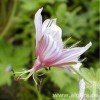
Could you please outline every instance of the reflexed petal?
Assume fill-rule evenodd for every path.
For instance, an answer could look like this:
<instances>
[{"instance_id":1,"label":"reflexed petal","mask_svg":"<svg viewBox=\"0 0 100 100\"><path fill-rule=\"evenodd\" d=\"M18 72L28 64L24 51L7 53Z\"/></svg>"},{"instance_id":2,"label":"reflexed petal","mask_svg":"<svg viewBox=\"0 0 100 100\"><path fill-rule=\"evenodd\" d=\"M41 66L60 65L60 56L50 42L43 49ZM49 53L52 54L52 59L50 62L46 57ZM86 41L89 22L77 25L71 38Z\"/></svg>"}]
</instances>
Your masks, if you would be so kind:
<instances>
[{"instance_id":1,"label":"reflexed petal","mask_svg":"<svg viewBox=\"0 0 100 100\"><path fill-rule=\"evenodd\" d=\"M36 48L38 44L38 42L40 39L42 35L42 18L41 13L43 9L42 7L41 9L39 9L35 15L34 24L35 22L36 35Z\"/></svg>"},{"instance_id":2,"label":"reflexed petal","mask_svg":"<svg viewBox=\"0 0 100 100\"><path fill-rule=\"evenodd\" d=\"M85 100L84 96L85 88L85 83L83 79L81 79L79 83L79 95L78 96L79 100Z\"/></svg>"},{"instance_id":3,"label":"reflexed petal","mask_svg":"<svg viewBox=\"0 0 100 100\"><path fill-rule=\"evenodd\" d=\"M77 62L76 59L81 55L88 49L89 49L89 47L93 44L91 42L84 47L77 47L69 49L64 50L62 53L61 57L58 59L57 60L54 64L55 65L57 65L70 62Z\"/></svg>"}]
</instances>

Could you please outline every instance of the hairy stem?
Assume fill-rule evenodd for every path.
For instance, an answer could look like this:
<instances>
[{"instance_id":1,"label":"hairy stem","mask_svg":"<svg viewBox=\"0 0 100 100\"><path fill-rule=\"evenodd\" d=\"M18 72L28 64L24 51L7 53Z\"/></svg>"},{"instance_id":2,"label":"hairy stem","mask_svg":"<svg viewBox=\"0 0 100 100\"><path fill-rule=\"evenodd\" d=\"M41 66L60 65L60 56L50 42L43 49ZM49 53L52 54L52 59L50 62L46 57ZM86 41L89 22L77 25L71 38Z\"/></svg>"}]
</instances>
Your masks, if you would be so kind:
<instances>
[{"instance_id":1,"label":"hairy stem","mask_svg":"<svg viewBox=\"0 0 100 100\"><path fill-rule=\"evenodd\" d=\"M71 66L69 67L78 75L82 78L87 82L90 84L91 84L81 73Z\"/></svg>"}]
</instances>

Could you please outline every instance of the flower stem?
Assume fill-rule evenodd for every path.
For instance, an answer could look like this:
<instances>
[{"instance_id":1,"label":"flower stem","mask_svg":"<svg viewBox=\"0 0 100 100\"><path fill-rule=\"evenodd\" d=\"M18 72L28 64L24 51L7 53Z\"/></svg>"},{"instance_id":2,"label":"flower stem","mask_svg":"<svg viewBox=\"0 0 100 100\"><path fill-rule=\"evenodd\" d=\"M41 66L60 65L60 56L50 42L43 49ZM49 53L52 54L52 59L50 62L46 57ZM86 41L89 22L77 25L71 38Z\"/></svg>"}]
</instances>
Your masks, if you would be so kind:
<instances>
[{"instance_id":1,"label":"flower stem","mask_svg":"<svg viewBox=\"0 0 100 100\"><path fill-rule=\"evenodd\" d=\"M78 75L82 78L87 82L90 84L91 84L81 73L74 68L75 67L70 66L71 69Z\"/></svg>"}]
</instances>

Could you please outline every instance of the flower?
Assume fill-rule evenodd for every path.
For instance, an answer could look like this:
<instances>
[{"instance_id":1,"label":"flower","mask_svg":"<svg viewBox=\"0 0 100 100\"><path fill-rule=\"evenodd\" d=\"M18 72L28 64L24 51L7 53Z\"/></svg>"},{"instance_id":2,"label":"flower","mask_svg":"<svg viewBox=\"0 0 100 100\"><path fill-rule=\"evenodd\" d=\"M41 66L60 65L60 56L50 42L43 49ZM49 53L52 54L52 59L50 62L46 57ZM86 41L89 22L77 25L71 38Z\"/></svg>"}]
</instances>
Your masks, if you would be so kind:
<instances>
[{"instance_id":1,"label":"flower","mask_svg":"<svg viewBox=\"0 0 100 100\"><path fill-rule=\"evenodd\" d=\"M41 13L43 9L42 7L41 9L39 9L35 15L34 24L35 22L36 36L36 56L37 58L33 66L30 70L22 72L19 73L23 73L21 75L25 74L26 73L31 73L27 76L26 80L27 79L32 75L34 76L34 72L35 72L42 68L47 67L57 67L66 69L69 68L69 65L76 66L77 66L78 63L78 69L81 64L79 60L78 59L92 44L91 42L89 43L84 47L65 48L64 47L62 40L62 31L60 27L56 25L56 19L49 19L45 20L42 24L42 18Z\"/></svg>"},{"instance_id":2,"label":"flower","mask_svg":"<svg viewBox=\"0 0 100 100\"><path fill-rule=\"evenodd\" d=\"M42 18L41 13L43 8L42 8L38 10L35 16L35 20L34 20L36 31L36 54L37 60L36 60L34 65L32 69L35 71L37 71L37 70L42 68L48 66L62 67L68 65L74 65L78 63L79 63L78 59L80 55L84 53L91 45L91 42L84 47L67 48L65 48L63 47L62 36L62 32L61 28L56 25L56 19L51 19L51 20L49 19L45 20L42 24Z\"/></svg>"}]
</instances>

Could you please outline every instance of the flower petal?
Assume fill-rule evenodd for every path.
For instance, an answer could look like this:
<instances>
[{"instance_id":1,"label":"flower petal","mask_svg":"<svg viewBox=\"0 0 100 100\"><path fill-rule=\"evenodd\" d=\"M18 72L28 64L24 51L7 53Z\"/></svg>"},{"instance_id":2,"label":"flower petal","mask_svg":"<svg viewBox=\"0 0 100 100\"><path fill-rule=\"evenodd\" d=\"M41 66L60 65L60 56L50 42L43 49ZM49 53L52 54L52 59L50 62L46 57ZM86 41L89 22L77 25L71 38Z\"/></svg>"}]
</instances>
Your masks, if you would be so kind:
<instances>
[{"instance_id":1,"label":"flower petal","mask_svg":"<svg viewBox=\"0 0 100 100\"><path fill-rule=\"evenodd\" d=\"M43 39L40 44L38 50L39 57L41 61L41 62L45 62L46 66L48 63L50 65L52 61L53 61L61 56L61 50L58 46L57 48L57 44L48 33L48 36L46 33L43 37Z\"/></svg>"},{"instance_id":2,"label":"flower petal","mask_svg":"<svg viewBox=\"0 0 100 100\"><path fill-rule=\"evenodd\" d=\"M56 25L56 19L51 19L53 20L46 19L48 20L44 21L43 25L42 29L43 27L43 32L46 34L48 34L52 37L54 41L56 41L58 46L61 48L63 48L62 36L62 32L61 28Z\"/></svg>"},{"instance_id":3,"label":"flower petal","mask_svg":"<svg viewBox=\"0 0 100 100\"><path fill-rule=\"evenodd\" d=\"M36 49L38 44L38 43L43 34L42 33L42 18L41 13L43 9L42 7L41 9L39 9L35 15L34 24L35 22L36 35Z\"/></svg>"},{"instance_id":4,"label":"flower petal","mask_svg":"<svg viewBox=\"0 0 100 100\"><path fill-rule=\"evenodd\" d=\"M91 42L84 47L77 47L69 49L64 50L62 53L61 57L58 59L57 60L54 64L55 65L57 65L70 62L78 62L75 60L79 58L78 57L84 53L88 48L89 50L89 47L93 44Z\"/></svg>"}]
</instances>

